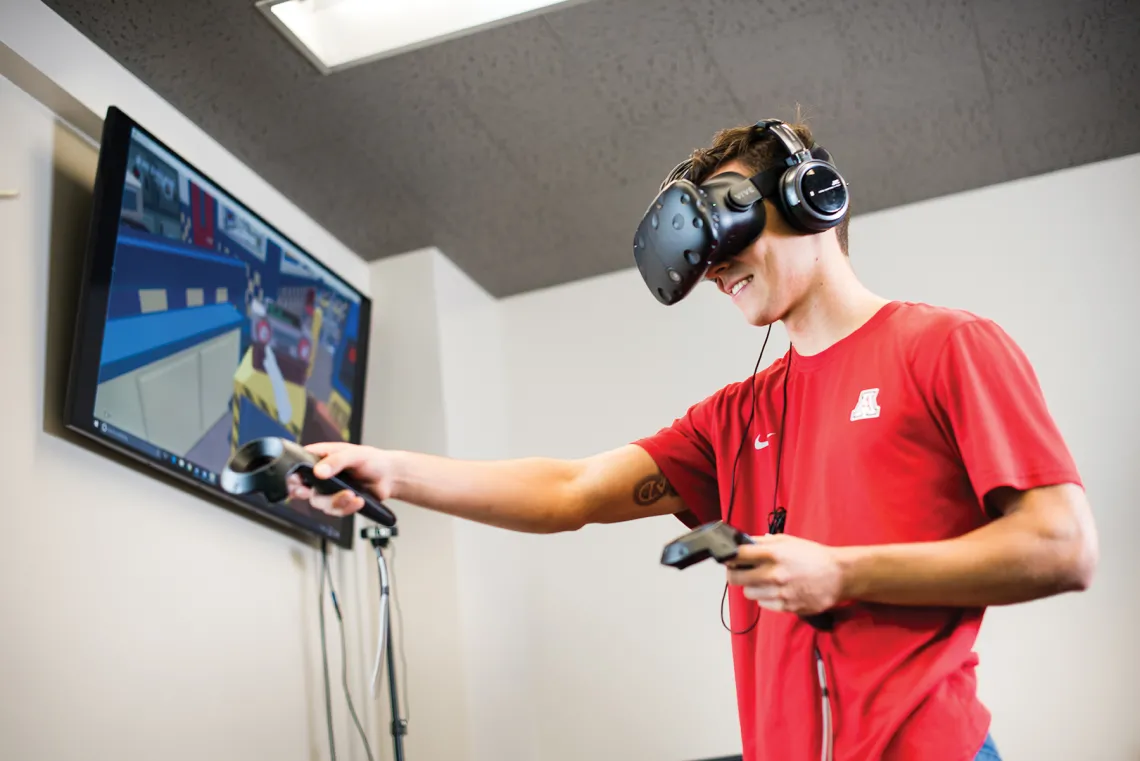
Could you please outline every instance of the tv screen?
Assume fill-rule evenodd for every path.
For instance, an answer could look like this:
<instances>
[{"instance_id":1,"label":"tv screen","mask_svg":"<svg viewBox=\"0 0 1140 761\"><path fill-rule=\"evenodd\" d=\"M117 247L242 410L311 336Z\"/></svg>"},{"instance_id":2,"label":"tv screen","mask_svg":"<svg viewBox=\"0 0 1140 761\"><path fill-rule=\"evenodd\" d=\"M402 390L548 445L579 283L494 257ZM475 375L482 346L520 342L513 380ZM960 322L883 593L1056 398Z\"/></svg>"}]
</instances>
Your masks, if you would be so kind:
<instances>
[{"instance_id":1,"label":"tv screen","mask_svg":"<svg viewBox=\"0 0 1140 761\"><path fill-rule=\"evenodd\" d=\"M224 499L347 547L351 545L353 520L325 515L298 501L273 506L260 496L233 497L220 489L220 476L232 452L250 439L275 435L305 444L335 439L359 443L371 300L114 106L105 120L95 185L92 220L68 386L67 426Z\"/></svg>"}]
</instances>

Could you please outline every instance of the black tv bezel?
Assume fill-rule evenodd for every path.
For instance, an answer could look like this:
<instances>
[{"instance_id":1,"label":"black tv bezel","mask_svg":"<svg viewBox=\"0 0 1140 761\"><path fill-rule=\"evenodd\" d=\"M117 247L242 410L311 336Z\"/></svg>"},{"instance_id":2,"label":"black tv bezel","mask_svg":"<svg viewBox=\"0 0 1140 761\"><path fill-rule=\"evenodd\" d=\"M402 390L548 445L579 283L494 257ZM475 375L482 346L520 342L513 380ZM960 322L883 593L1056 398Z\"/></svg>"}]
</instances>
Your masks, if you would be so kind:
<instances>
[{"instance_id":1,"label":"black tv bezel","mask_svg":"<svg viewBox=\"0 0 1140 761\"><path fill-rule=\"evenodd\" d=\"M369 353L372 300L308 250L297 243L255 211L248 202L211 177L116 106L110 106L104 120L93 192L91 213L66 386L64 425L70 430L205 493L222 502L290 529L327 540L348 550L354 543L354 515L316 519L303 515L285 505L273 505L260 496L240 497L226 493L219 487L187 475L181 468L145 454L92 426L97 379L119 226L120 213L132 131L137 130L227 195L248 214L300 253L319 265L360 298L357 356L352 412L349 423L350 442L360 444Z\"/></svg>"}]
</instances>

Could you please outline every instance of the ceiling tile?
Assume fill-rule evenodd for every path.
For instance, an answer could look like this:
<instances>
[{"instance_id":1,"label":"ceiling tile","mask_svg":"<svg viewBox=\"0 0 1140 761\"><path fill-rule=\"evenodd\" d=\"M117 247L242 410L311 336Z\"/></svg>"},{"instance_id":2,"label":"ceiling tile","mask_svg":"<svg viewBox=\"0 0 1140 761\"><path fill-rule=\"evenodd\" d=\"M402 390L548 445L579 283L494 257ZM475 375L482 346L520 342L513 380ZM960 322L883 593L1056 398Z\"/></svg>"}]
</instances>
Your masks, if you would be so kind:
<instances>
[{"instance_id":1,"label":"ceiling tile","mask_svg":"<svg viewBox=\"0 0 1140 761\"><path fill-rule=\"evenodd\" d=\"M1112 92L1117 100L1117 111L1113 117L1103 114L1093 118L1093 122L1108 121L1108 141L1116 154L1140 152L1140 56L1135 52L1140 41L1140 3L1133 0L1110 0L1109 28L1104 43L1105 48L1109 51L1109 72Z\"/></svg>"},{"instance_id":2,"label":"ceiling tile","mask_svg":"<svg viewBox=\"0 0 1140 761\"><path fill-rule=\"evenodd\" d=\"M630 229L636 226L637 221L656 193L662 181L674 166L686 158L696 149L709 146L718 130L753 122L731 107L726 107L723 111L701 111L689 117L673 117L653 124L636 126L603 137L590 147L597 152L597 160L607 166L615 182L607 200L611 205L632 210L638 215Z\"/></svg>"},{"instance_id":3,"label":"ceiling tile","mask_svg":"<svg viewBox=\"0 0 1140 761\"><path fill-rule=\"evenodd\" d=\"M1008 174L1001 149L1001 141L988 98L982 95L971 99L952 100L930 105L918 113L869 111L864 119L844 123L818 139L836 156L838 166L850 184L853 210L857 214L962 191L1000 181Z\"/></svg>"},{"instance_id":4,"label":"ceiling tile","mask_svg":"<svg viewBox=\"0 0 1140 761\"><path fill-rule=\"evenodd\" d=\"M1126 0L767 0L590 0L322 77L247 1L46 0L47 4L364 258L376 258L427 245L438 245L466 272L497 296L629 267L631 234L667 170L722 129L769 116L793 118L798 104L851 183L855 214L1140 150L1140 72L1135 51L1140 34L1140 2Z\"/></svg>"},{"instance_id":5,"label":"ceiling tile","mask_svg":"<svg viewBox=\"0 0 1140 761\"><path fill-rule=\"evenodd\" d=\"M963 54L970 61L974 60L977 43L968 0L863 0L859 2L837 5L834 12L843 34L843 41L856 71L911 64L918 60L949 62Z\"/></svg>"},{"instance_id":6,"label":"ceiling tile","mask_svg":"<svg viewBox=\"0 0 1140 761\"><path fill-rule=\"evenodd\" d=\"M943 105L989 97L985 82L985 76L979 57L964 53L958 58L950 61L916 58L895 64L859 69L853 72L847 85L837 96L837 122L845 127L855 122L875 122L897 118L922 120L933 109Z\"/></svg>"},{"instance_id":7,"label":"ceiling tile","mask_svg":"<svg viewBox=\"0 0 1140 761\"><path fill-rule=\"evenodd\" d=\"M494 27L476 34L462 36L424 50L417 58L417 66L430 68L433 74L446 76L452 80L459 94L476 99L505 100L517 89L533 89L553 79L566 80L574 75L564 57L560 42L543 16L535 16L513 23Z\"/></svg>"},{"instance_id":8,"label":"ceiling tile","mask_svg":"<svg viewBox=\"0 0 1140 761\"><path fill-rule=\"evenodd\" d=\"M1104 42L1107 31L1104 0L1006 0L1000 3L974 1L974 14L991 88L996 98L1019 89L1071 78L1105 68L1112 56L1127 52L1105 50ZM1132 40L1133 50L1138 41Z\"/></svg>"},{"instance_id":9,"label":"ceiling tile","mask_svg":"<svg viewBox=\"0 0 1140 761\"><path fill-rule=\"evenodd\" d=\"M707 109L726 111L734 105L732 97L685 8L664 0L594 0L545 17L561 41L567 57L589 73L608 110L628 124L637 125Z\"/></svg>"},{"instance_id":10,"label":"ceiling tile","mask_svg":"<svg viewBox=\"0 0 1140 761\"><path fill-rule=\"evenodd\" d=\"M987 129L974 120L988 114L989 98L984 68L970 23L968 6L961 0L950 0L946 3L897 0L870 0L857 8L846 6L839 17L849 64L843 86L835 93L833 111L823 122L838 137L849 131L864 135L872 152L842 152L837 159L868 161L890 155L892 160L925 152L961 151L960 166L976 168L977 151L983 151L985 172L978 174L978 182L987 182L997 175L987 167L1002 165L996 142L977 141L969 134ZM894 179L881 171L881 188L893 187ZM875 202L877 207L892 203L893 193ZM963 181L948 181L951 186L960 187Z\"/></svg>"},{"instance_id":11,"label":"ceiling tile","mask_svg":"<svg viewBox=\"0 0 1140 761\"><path fill-rule=\"evenodd\" d=\"M422 202L415 190L346 140L336 143L299 150L270 165L264 178L301 208L307 209L316 222L324 227L364 258L371 259L431 245L431 208Z\"/></svg>"},{"instance_id":12,"label":"ceiling tile","mask_svg":"<svg viewBox=\"0 0 1140 761\"><path fill-rule=\"evenodd\" d=\"M490 134L495 135L524 176L543 184L585 183L606 169L594 162L589 143L622 128L624 121L615 114L576 60L566 60L558 38L540 17L522 31L505 26L495 38L474 37L461 48L450 47L440 55L450 63L442 66L459 72L452 81L459 104Z\"/></svg>"},{"instance_id":13,"label":"ceiling tile","mask_svg":"<svg viewBox=\"0 0 1140 761\"><path fill-rule=\"evenodd\" d=\"M838 4L831 0L705 0L698 3L686 3L697 26L707 39L713 40L728 37L748 36L768 31L772 28L800 18L834 11Z\"/></svg>"},{"instance_id":14,"label":"ceiling tile","mask_svg":"<svg viewBox=\"0 0 1140 761\"><path fill-rule=\"evenodd\" d=\"M374 74L362 74L355 80L344 85L343 93L350 104L336 134L337 139L351 143L375 165L425 198L442 201L467 192L485 175L504 182L517 182L523 176L515 160L505 148L501 137L489 133L462 105L451 81L425 73L410 87L407 78L391 76L391 72L381 70Z\"/></svg>"},{"instance_id":15,"label":"ceiling tile","mask_svg":"<svg viewBox=\"0 0 1140 761\"><path fill-rule=\"evenodd\" d=\"M1112 155L1112 146L1106 138L1105 122L1092 116L1097 115L1111 119L1117 113L1117 102L1110 74L1106 71L1095 72L1010 91L994 102L995 117L1002 139L1003 150L1010 173L1014 177L1028 176L1105 159Z\"/></svg>"},{"instance_id":16,"label":"ceiling tile","mask_svg":"<svg viewBox=\"0 0 1140 761\"><path fill-rule=\"evenodd\" d=\"M843 44L841 26L833 13L801 16L753 28L742 25L707 40L709 51L741 106L748 112L750 122L765 118L795 119L798 112L804 119L816 115L826 118L833 118L837 94L850 76L850 64Z\"/></svg>"}]
</instances>

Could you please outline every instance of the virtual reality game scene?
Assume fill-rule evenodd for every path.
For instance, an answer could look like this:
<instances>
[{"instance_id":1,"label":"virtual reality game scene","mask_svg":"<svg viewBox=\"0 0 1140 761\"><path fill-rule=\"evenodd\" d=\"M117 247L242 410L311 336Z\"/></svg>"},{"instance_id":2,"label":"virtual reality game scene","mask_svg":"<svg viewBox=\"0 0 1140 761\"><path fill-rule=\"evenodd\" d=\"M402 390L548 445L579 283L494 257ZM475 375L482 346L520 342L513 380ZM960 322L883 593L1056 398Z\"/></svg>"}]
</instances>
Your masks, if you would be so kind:
<instances>
[{"instance_id":1,"label":"virtual reality game scene","mask_svg":"<svg viewBox=\"0 0 1140 761\"><path fill-rule=\"evenodd\" d=\"M95 424L147 443L163 458L195 477L214 485L232 452L251 439L273 435L301 443L350 439L360 304L354 292L148 138L136 131L132 138L123 193L94 410Z\"/></svg>"}]
</instances>

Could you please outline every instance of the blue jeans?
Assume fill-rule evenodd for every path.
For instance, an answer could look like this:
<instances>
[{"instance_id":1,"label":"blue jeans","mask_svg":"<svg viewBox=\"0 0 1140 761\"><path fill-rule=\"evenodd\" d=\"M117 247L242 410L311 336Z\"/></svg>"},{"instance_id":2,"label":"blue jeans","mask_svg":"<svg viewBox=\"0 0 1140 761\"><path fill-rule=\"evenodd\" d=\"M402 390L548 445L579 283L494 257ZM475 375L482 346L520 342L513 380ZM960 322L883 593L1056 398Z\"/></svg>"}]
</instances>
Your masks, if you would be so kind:
<instances>
[{"instance_id":1,"label":"blue jeans","mask_svg":"<svg viewBox=\"0 0 1140 761\"><path fill-rule=\"evenodd\" d=\"M1001 761L1001 758L993 739L988 733L983 745L975 757L975 761Z\"/></svg>"}]
</instances>

